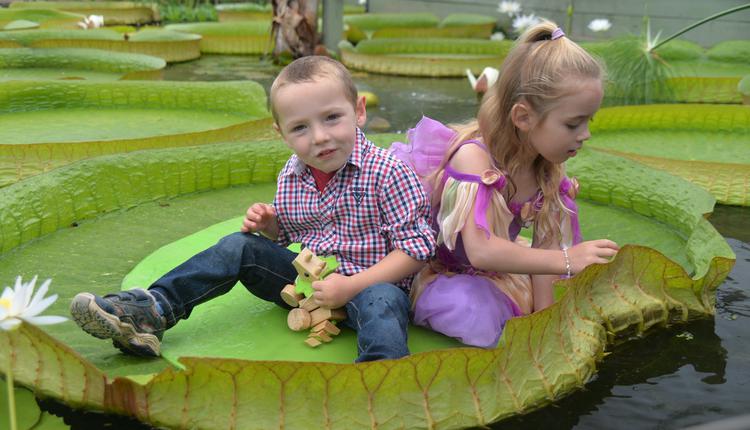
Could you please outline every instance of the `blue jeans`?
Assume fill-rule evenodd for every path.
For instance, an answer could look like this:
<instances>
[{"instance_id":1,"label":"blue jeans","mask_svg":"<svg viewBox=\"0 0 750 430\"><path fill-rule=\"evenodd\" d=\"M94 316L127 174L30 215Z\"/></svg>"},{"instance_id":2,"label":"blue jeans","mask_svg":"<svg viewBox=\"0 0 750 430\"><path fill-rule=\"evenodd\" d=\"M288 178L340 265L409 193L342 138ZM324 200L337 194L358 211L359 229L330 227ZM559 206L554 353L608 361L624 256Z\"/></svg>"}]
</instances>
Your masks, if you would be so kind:
<instances>
[{"instance_id":1,"label":"blue jeans","mask_svg":"<svg viewBox=\"0 0 750 430\"><path fill-rule=\"evenodd\" d=\"M284 286L294 282L297 275L292 263L297 254L264 237L250 234L234 233L223 238L215 245L195 255L166 274L149 287L164 312L168 327L173 327L180 319L187 319L195 306L227 293L239 281L255 296L289 310L288 305L281 299L280 293ZM398 358L408 355L407 334L409 299L404 291L392 284L380 283L366 288L346 304L348 318L343 322L357 332L358 346L357 362Z\"/></svg>"}]
</instances>

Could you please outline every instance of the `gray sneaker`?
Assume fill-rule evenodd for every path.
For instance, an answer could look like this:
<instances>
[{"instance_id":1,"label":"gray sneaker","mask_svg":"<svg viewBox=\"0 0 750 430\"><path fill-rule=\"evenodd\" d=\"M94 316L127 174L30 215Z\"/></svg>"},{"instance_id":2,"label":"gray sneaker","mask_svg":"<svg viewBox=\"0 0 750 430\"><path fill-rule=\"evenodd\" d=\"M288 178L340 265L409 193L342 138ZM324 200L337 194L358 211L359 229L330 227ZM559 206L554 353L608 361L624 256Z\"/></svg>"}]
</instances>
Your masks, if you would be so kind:
<instances>
[{"instance_id":1,"label":"gray sneaker","mask_svg":"<svg viewBox=\"0 0 750 430\"><path fill-rule=\"evenodd\" d=\"M158 312L155 305L155 300L150 293L142 289L134 289L102 297L89 293L80 293L75 296L70 306L71 315L77 324L86 332L99 339L112 339L114 346L126 353L144 356L160 357L160 344L166 325L166 321Z\"/></svg>"}]
</instances>

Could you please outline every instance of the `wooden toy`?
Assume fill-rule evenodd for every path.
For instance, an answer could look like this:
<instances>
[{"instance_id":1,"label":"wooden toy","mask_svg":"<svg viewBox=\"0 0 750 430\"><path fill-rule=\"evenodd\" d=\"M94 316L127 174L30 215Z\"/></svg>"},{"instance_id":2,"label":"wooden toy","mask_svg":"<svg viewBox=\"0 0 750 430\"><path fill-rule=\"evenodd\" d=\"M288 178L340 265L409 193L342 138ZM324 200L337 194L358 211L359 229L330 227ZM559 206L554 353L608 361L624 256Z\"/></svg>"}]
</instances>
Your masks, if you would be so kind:
<instances>
[{"instance_id":1,"label":"wooden toy","mask_svg":"<svg viewBox=\"0 0 750 430\"><path fill-rule=\"evenodd\" d=\"M287 285L280 293L283 300L294 308L288 313L287 322L290 329L294 331L311 330L305 342L309 346L314 347L332 341L332 337L338 334L340 330L334 323L346 319L346 312L343 308L335 309L329 309L317 306L312 298L312 282L323 279L338 267L338 263L334 257L317 257L310 249L304 248L294 260L293 264L298 273L295 283Z\"/></svg>"}]
</instances>

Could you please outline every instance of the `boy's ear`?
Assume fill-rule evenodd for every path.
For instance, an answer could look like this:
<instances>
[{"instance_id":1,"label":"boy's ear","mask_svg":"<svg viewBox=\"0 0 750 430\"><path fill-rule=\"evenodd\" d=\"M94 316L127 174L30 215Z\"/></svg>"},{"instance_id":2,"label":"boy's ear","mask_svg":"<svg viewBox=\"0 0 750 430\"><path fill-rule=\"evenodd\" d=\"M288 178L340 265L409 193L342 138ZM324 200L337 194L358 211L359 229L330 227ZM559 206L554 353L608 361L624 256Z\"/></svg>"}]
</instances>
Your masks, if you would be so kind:
<instances>
[{"instance_id":1,"label":"boy's ear","mask_svg":"<svg viewBox=\"0 0 750 430\"><path fill-rule=\"evenodd\" d=\"M365 124L367 120L366 105L366 101L364 96L357 96L357 102L355 108L356 123L358 127L362 128Z\"/></svg>"},{"instance_id":2,"label":"boy's ear","mask_svg":"<svg viewBox=\"0 0 750 430\"><path fill-rule=\"evenodd\" d=\"M511 110L511 120L514 125L520 130L524 132L529 132L533 126L534 113L524 102L519 102L514 104Z\"/></svg>"}]
</instances>

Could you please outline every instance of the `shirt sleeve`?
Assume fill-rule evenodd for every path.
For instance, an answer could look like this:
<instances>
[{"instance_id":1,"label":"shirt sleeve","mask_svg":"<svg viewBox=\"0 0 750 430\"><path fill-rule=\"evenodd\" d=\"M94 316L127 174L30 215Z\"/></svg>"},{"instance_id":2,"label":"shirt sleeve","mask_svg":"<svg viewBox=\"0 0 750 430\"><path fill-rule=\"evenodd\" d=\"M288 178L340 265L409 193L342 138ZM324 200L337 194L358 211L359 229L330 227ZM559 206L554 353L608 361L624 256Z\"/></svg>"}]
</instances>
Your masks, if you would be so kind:
<instances>
[{"instance_id":1,"label":"shirt sleeve","mask_svg":"<svg viewBox=\"0 0 750 430\"><path fill-rule=\"evenodd\" d=\"M387 238L392 248L401 250L416 260L426 261L434 254L436 247L435 235L430 224L430 205L427 197L416 174L402 163L396 162L390 171L379 196L379 209L382 219L380 232Z\"/></svg>"}]
</instances>

